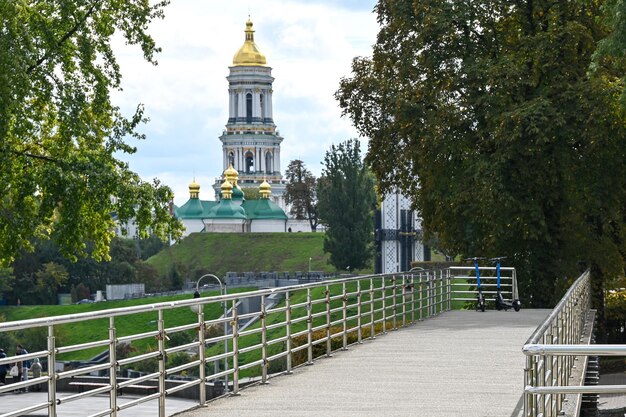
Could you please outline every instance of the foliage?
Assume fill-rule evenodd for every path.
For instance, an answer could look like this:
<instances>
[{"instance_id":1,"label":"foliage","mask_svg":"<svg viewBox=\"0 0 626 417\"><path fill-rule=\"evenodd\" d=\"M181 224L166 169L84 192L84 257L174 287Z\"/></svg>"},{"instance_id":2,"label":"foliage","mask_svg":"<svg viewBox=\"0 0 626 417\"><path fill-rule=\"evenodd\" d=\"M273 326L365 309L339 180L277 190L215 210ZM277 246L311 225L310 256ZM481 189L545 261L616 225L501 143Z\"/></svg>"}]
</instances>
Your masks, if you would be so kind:
<instances>
[{"instance_id":1,"label":"foliage","mask_svg":"<svg viewBox=\"0 0 626 417\"><path fill-rule=\"evenodd\" d=\"M327 227L324 242L324 251L330 254L330 263L340 270L351 269L358 269L369 266L372 254L373 228L372 214L375 203L374 180L361 159L358 140L349 140L336 146L332 145L330 150L326 152L322 176L319 180L317 189L318 201L318 211L320 219Z\"/></svg>"},{"instance_id":2,"label":"foliage","mask_svg":"<svg viewBox=\"0 0 626 417\"><path fill-rule=\"evenodd\" d=\"M60 265L53 262L50 262L43 265L43 268L35 274L36 280L36 285L39 296L41 297L40 302L42 304L56 304L57 300L56 298L59 288L63 287L68 280L68 274L63 265Z\"/></svg>"},{"instance_id":3,"label":"foliage","mask_svg":"<svg viewBox=\"0 0 626 417\"><path fill-rule=\"evenodd\" d=\"M287 204L290 205L290 213L296 220L308 220L311 227L311 231L315 232L318 224L317 201L316 189L317 185L317 180L307 168L301 160L296 159L290 162L285 173L285 178L287 181L285 199Z\"/></svg>"},{"instance_id":4,"label":"foliage","mask_svg":"<svg viewBox=\"0 0 626 417\"><path fill-rule=\"evenodd\" d=\"M259 200L260 198L260 192L258 188L248 187L242 187L241 189L243 192L246 200Z\"/></svg>"},{"instance_id":5,"label":"foliage","mask_svg":"<svg viewBox=\"0 0 626 417\"><path fill-rule=\"evenodd\" d=\"M549 306L559 299L554 282L577 275L580 267L591 266L594 279L594 302L602 319L603 280L623 273L626 246L626 194L626 130L624 112L619 100L623 87L624 57L607 54L598 57L594 72L588 71L598 44L610 33L601 6L625 2L482 1L454 2L401 0L392 2L380 1L376 8L381 28L371 58L354 58L351 77L343 79L336 95L344 113L350 117L361 134L371 138L366 161L371 166L384 192L397 187L412 197L422 217L426 238L436 234L445 253L458 253L468 256L509 256L508 262L517 267L523 303L528 306Z\"/></svg>"},{"instance_id":6,"label":"foliage","mask_svg":"<svg viewBox=\"0 0 626 417\"><path fill-rule=\"evenodd\" d=\"M11 270L0 269L0 282L6 285L0 288L8 303L16 304L19 297L21 304L56 303L57 293L70 293L74 302L87 298L98 290L105 290L107 285L141 282L145 284L147 291L152 292L180 289L181 285L171 287L165 276L161 276L153 267L141 261L140 257L147 251L154 250L157 246L158 239L133 239L113 238L110 248L111 260L98 262L91 258L83 258L74 263L63 257L55 243L51 241L40 241L35 243L33 252L23 251L12 264ZM53 264L67 272L67 278L56 283L50 281L50 274L46 272L49 264Z\"/></svg>"},{"instance_id":7,"label":"foliage","mask_svg":"<svg viewBox=\"0 0 626 417\"><path fill-rule=\"evenodd\" d=\"M159 50L146 30L150 22L163 16L163 9L168 1L120 0L62 0L53 2L0 1L0 177L0 265L8 265L23 248L32 249L34 240L52 238L59 243L63 255L73 260L90 254L97 259L107 259L114 223L113 212L122 223L133 218L143 238L150 232L160 237L179 236L181 225L168 214L172 191L155 179L152 183L144 182L117 155L135 153L135 148L126 142L129 138L144 139L135 129L145 120L141 106L128 118L111 102L110 91L120 89L121 71L111 45L114 35L119 34L128 44L140 46L146 60L155 64L154 56ZM89 252L86 241L93 245Z\"/></svg>"},{"instance_id":8,"label":"foliage","mask_svg":"<svg viewBox=\"0 0 626 417\"><path fill-rule=\"evenodd\" d=\"M606 315L608 334L608 343L621 344L626 343L626 289L620 289L618 290L610 291L606 298Z\"/></svg>"}]
</instances>

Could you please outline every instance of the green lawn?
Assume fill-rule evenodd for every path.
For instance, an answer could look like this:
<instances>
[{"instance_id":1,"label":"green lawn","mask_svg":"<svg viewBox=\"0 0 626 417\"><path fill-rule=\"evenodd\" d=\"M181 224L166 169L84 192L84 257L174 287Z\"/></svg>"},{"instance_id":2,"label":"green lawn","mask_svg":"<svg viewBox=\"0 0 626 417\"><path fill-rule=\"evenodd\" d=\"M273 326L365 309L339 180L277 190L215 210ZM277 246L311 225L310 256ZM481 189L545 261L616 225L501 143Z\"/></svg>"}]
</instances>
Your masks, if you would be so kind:
<instances>
[{"instance_id":1,"label":"green lawn","mask_svg":"<svg viewBox=\"0 0 626 417\"><path fill-rule=\"evenodd\" d=\"M188 271L203 269L223 277L227 272L262 271L309 271L309 258L312 271L334 272L335 268L328 263L328 255L323 252L324 233L195 233L146 260L162 274L168 273L174 264L184 265ZM361 273L371 273L373 270L365 270Z\"/></svg>"}]
</instances>

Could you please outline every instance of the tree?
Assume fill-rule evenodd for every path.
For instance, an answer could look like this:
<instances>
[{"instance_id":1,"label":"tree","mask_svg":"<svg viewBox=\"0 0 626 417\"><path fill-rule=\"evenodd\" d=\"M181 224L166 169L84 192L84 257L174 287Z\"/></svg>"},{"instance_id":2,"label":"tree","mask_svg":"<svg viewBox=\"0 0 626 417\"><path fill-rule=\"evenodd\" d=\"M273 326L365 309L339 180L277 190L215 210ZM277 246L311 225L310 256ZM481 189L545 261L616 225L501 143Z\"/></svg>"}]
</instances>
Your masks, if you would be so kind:
<instances>
[{"instance_id":1,"label":"tree","mask_svg":"<svg viewBox=\"0 0 626 417\"><path fill-rule=\"evenodd\" d=\"M64 286L68 279L68 274L65 268L61 265L51 262L43 265L43 268L35 274L36 280L36 286L40 299L40 304L57 304L57 298L58 290Z\"/></svg>"},{"instance_id":2,"label":"tree","mask_svg":"<svg viewBox=\"0 0 626 417\"><path fill-rule=\"evenodd\" d=\"M151 21L162 16L167 1L153 2L142 0L62 0L53 2L0 1L0 167L0 264L7 265L22 248L31 248L34 238L54 238L61 246L64 256L74 260L87 254L87 242L93 243L92 255L98 259L107 258L108 247L113 235L112 212L122 221L135 219L144 237L149 231L161 237L180 235L180 225L169 213L172 191L155 179L152 183L145 182L116 156L137 151L126 138L144 139L135 129L145 120L141 106L128 118L110 100L110 90L120 89L121 72L110 43L115 33L121 34L128 44L139 45L146 60L156 65L154 55L159 51L146 28Z\"/></svg>"},{"instance_id":3,"label":"tree","mask_svg":"<svg viewBox=\"0 0 626 417\"><path fill-rule=\"evenodd\" d=\"M626 236L625 220L626 182L626 137L625 114L619 100L624 85L619 77L624 74L624 56L606 55L600 58L593 72L588 71L597 44L611 32L601 15L604 2L500 1L473 1L465 2L400 0L392 2L380 1L376 8L381 29L371 58L355 58L351 77L343 79L336 96L344 113L350 117L361 134L371 138L366 161L371 166L384 192L397 185L415 200L427 237L436 233L446 252L467 255L506 256L517 269L525 305L550 306L561 296L556 293L556 281L574 277L583 263L593 268L595 305L602 317L602 286L605 279L623 274Z\"/></svg>"},{"instance_id":4,"label":"tree","mask_svg":"<svg viewBox=\"0 0 626 417\"><path fill-rule=\"evenodd\" d=\"M290 205L290 214L298 220L308 220L312 231L315 232L318 224L317 201L316 189L317 185L317 180L306 167L303 161L297 159L290 162L285 174L287 182L285 199L287 204Z\"/></svg>"},{"instance_id":5,"label":"tree","mask_svg":"<svg viewBox=\"0 0 626 417\"><path fill-rule=\"evenodd\" d=\"M362 160L358 140L349 140L336 146L332 145L330 150L325 153L323 172L317 186L318 206L318 211L320 219L327 227L324 243L324 251L330 254L329 262L340 270L351 269L359 269L368 266L371 260L373 247L373 209L375 204L374 179Z\"/></svg>"}]
</instances>

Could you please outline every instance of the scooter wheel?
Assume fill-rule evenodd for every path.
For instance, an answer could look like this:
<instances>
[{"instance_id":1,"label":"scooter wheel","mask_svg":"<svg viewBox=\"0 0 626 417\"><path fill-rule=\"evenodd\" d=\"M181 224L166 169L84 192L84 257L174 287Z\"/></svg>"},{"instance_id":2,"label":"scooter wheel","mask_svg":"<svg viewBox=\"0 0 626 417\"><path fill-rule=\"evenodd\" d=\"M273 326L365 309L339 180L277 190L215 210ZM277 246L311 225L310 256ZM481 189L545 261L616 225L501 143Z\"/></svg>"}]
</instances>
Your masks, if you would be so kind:
<instances>
[{"instance_id":1,"label":"scooter wheel","mask_svg":"<svg viewBox=\"0 0 626 417\"><path fill-rule=\"evenodd\" d=\"M513 303L513 307L516 312L519 312L521 308L521 302L518 300L514 300Z\"/></svg>"}]
</instances>

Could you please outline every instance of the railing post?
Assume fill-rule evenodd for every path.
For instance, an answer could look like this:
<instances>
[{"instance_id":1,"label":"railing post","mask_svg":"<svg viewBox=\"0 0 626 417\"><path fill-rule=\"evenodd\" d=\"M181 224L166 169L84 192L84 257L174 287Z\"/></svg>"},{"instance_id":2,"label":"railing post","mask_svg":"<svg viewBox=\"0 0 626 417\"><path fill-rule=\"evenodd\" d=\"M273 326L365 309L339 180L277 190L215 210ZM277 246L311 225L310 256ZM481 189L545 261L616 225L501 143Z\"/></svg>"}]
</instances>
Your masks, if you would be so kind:
<instances>
[{"instance_id":1,"label":"railing post","mask_svg":"<svg viewBox=\"0 0 626 417\"><path fill-rule=\"evenodd\" d=\"M307 310L308 314L307 323L307 356L308 360L307 365L313 365L312 340L312 329L313 325L312 308L312 300L311 289L307 287Z\"/></svg>"},{"instance_id":2,"label":"railing post","mask_svg":"<svg viewBox=\"0 0 626 417\"><path fill-rule=\"evenodd\" d=\"M342 350L347 350L347 298L346 283L344 282L342 286L343 292L342 299L343 305L342 309L343 317L343 343Z\"/></svg>"},{"instance_id":3,"label":"railing post","mask_svg":"<svg viewBox=\"0 0 626 417\"><path fill-rule=\"evenodd\" d=\"M408 279L406 275L403 275L402 278L401 284L402 310L402 327L406 327L407 323L406 322L406 316L407 312L406 310L407 296L406 298L407 290L407 285L406 283Z\"/></svg>"},{"instance_id":4,"label":"railing post","mask_svg":"<svg viewBox=\"0 0 626 417\"><path fill-rule=\"evenodd\" d=\"M384 276L383 275L381 282L382 287L381 291L382 305L382 334L386 334L387 311L386 310L386 280Z\"/></svg>"},{"instance_id":5,"label":"railing post","mask_svg":"<svg viewBox=\"0 0 626 417\"><path fill-rule=\"evenodd\" d=\"M357 328L358 326L357 333L357 340L358 344L362 344L362 301L361 282L359 279L357 282Z\"/></svg>"},{"instance_id":6,"label":"railing post","mask_svg":"<svg viewBox=\"0 0 626 417\"><path fill-rule=\"evenodd\" d=\"M238 321L238 314L236 306L236 300L232 300L232 320L231 322L233 346L233 390L232 395L239 395L239 357L238 340L239 336Z\"/></svg>"},{"instance_id":7,"label":"railing post","mask_svg":"<svg viewBox=\"0 0 626 417\"><path fill-rule=\"evenodd\" d=\"M410 298L410 303L411 323L415 323L415 297L414 297L416 289L414 283L414 276L412 273L409 277L408 284L407 284L410 289L409 300Z\"/></svg>"},{"instance_id":8,"label":"railing post","mask_svg":"<svg viewBox=\"0 0 626 417\"><path fill-rule=\"evenodd\" d=\"M397 280L396 276L392 276L391 278L392 286L392 311L393 317L392 322L393 326L393 330L397 330Z\"/></svg>"},{"instance_id":9,"label":"railing post","mask_svg":"<svg viewBox=\"0 0 626 417\"><path fill-rule=\"evenodd\" d=\"M370 298L369 302L370 306L370 339L375 339L375 316L374 312L375 308L375 303L374 301L375 297L374 286L374 282L373 278L370 278Z\"/></svg>"},{"instance_id":10,"label":"railing post","mask_svg":"<svg viewBox=\"0 0 626 417\"><path fill-rule=\"evenodd\" d=\"M420 272L418 276L418 282L419 290L418 294L419 300L419 320L423 320L423 307L424 309L423 300L423 294L422 277L422 273Z\"/></svg>"},{"instance_id":11,"label":"railing post","mask_svg":"<svg viewBox=\"0 0 626 417\"><path fill-rule=\"evenodd\" d=\"M55 367L56 359L56 348L54 332L54 326L50 325L48 328L47 347L48 353L48 378L49 376L48 385L48 416L56 416L56 384L56 371Z\"/></svg>"},{"instance_id":12,"label":"railing post","mask_svg":"<svg viewBox=\"0 0 626 417\"><path fill-rule=\"evenodd\" d=\"M197 304L198 310L198 349L199 367L198 371L200 383L199 388L199 405L203 406L206 402L206 380L205 357L205 326L203 310L203 304ZM224 343L228 343L225 340Z\"/></svg>"},{"instance_id":13,"label":"railing post","mask_svg":"<svg viewBox=\"0 0 626 417\"><path fill-rule=\"evenodd\" d=\"M158 380L159 390L158 412L160 417L165 417L165 392L166 388L165 384L166 372L166 357L165 344L167 337L164 324L163 310L159 308L158 313L157 327L158 329L158 348L159 352L158 363L159 376Z\"/></svg>"},{"instance_id":14,"label":"railing post","mask_svg":"<svg viewBox=\"0 0 626 417\"><path fill-rule=\"evenodd\" d=\"M109 324L109 378L111 387L111 391L109 393L109 399L111 412L111 416L113 417L117 416L117 370L116 347L117 347L116 332L114 317L109 317ZM160 416L164 417L164 415Z\"/></svg>"},{"instance_id":15,"label":"railing post","mask_svg":"<svg viewBox=\"0 0 626 417\"><path fill-rule=\"evenodd\" d=\"M261 312L260 316L261 322L261 338L262 372L262 379L261 384L267 384L267 376L269 364L267 358L267 333L266 310L266 296L262 294L261 299Z\"/></svg>"},{"instance_id":16,"label":"railing post","mask_svg":"<svg viewBox=\"0 0 626 417\"><path fill-rule=\"evenodd\" d=\"M292 322L291 324L292 316L290 295L290 291L286 291L286 348L287 352L286 363L286 373L291 375L292 371L292 343L291 339L292 331Z\"/></svg>"},{"instance_id":17,"label":"railing post","mask_svg":"<svg viewBox=\"0 0 626 417\"><path fill-rule=\"evenodd\" d=\"M325 291L326 299L325 301L326 305L326 357L330 357L332 350L331 327L331 312L330 289L329 285L326 285L326 293Z\"/></svg>"}]
</instances>

